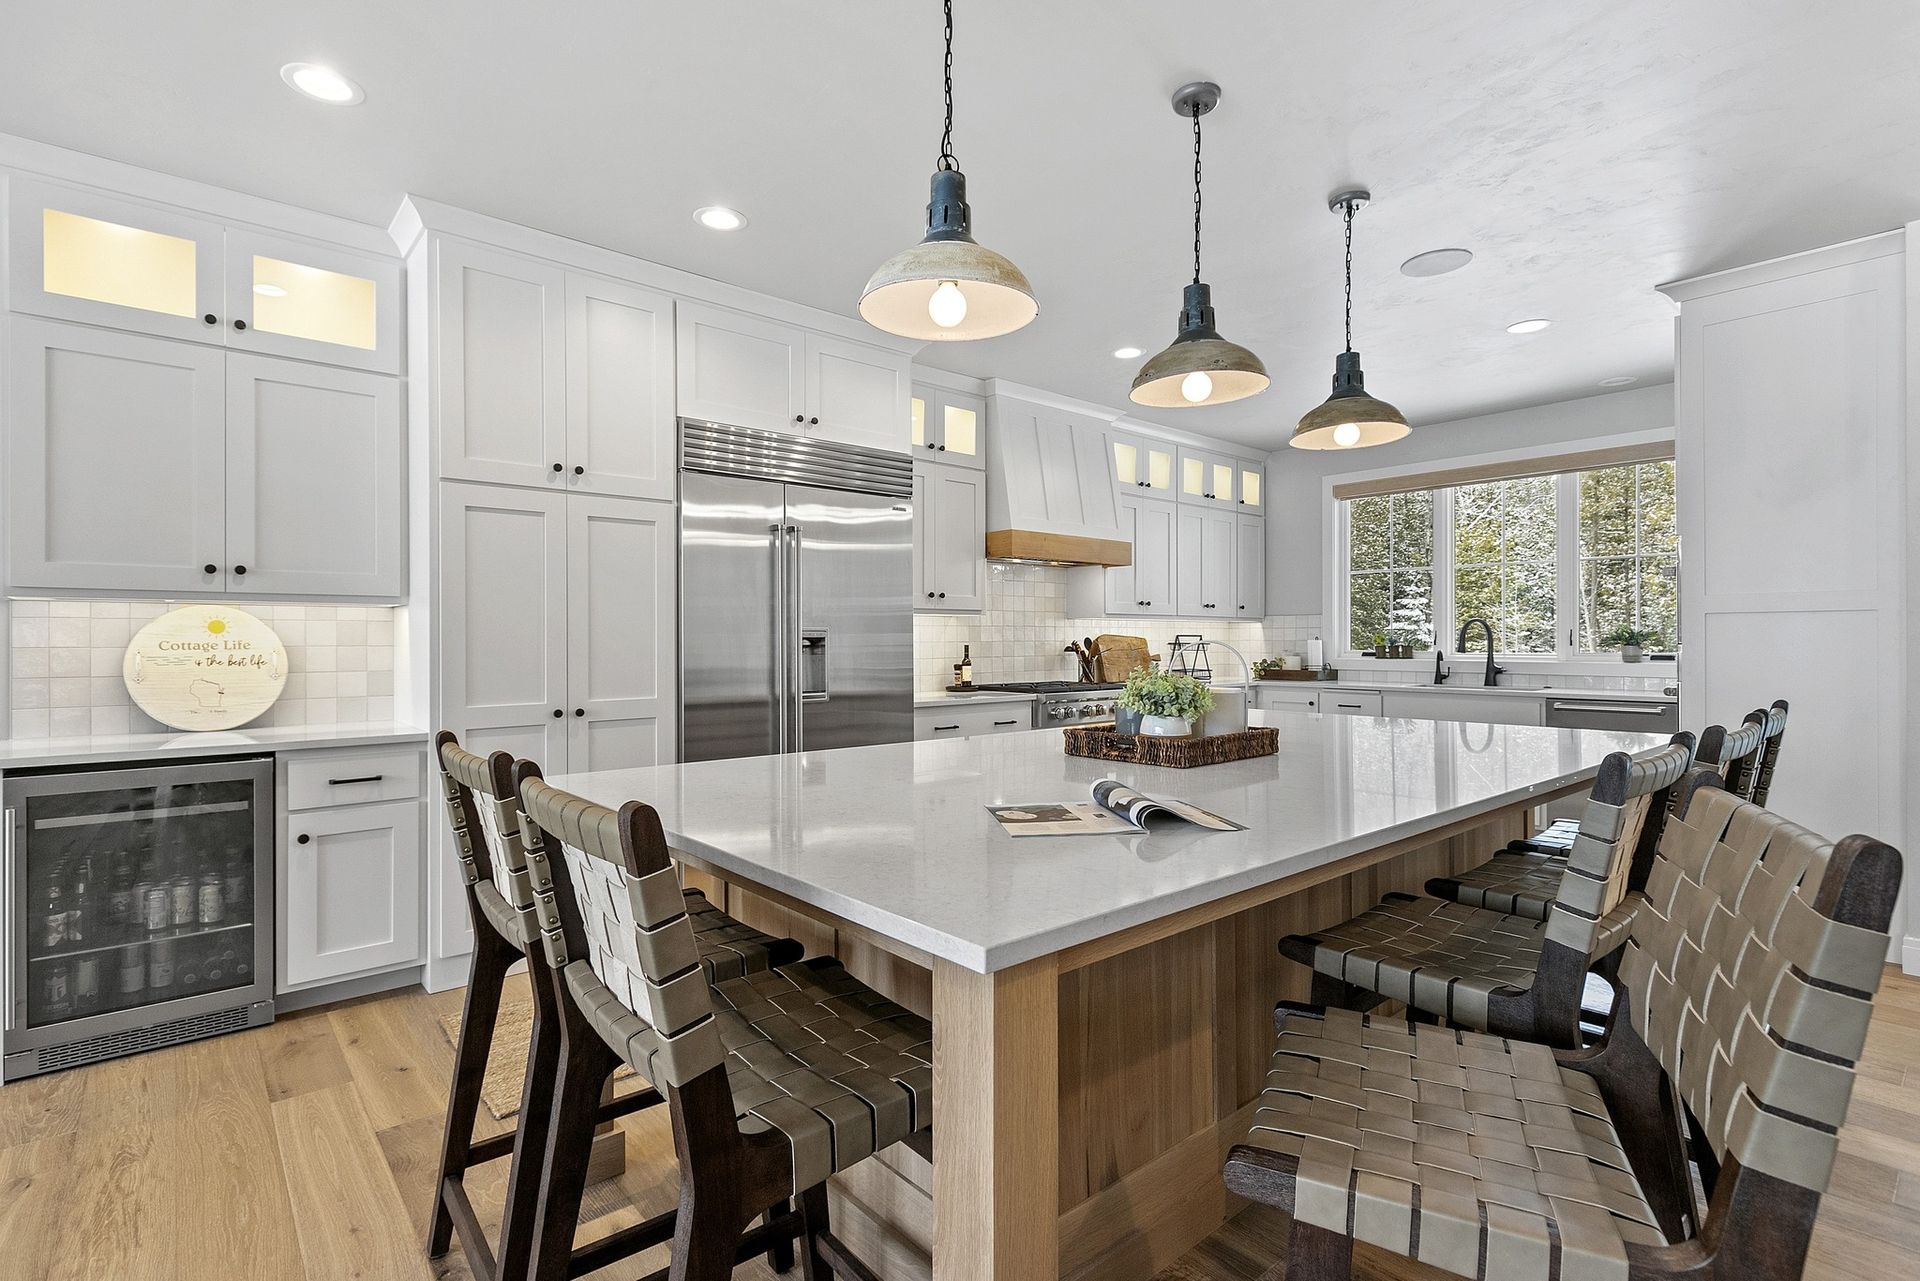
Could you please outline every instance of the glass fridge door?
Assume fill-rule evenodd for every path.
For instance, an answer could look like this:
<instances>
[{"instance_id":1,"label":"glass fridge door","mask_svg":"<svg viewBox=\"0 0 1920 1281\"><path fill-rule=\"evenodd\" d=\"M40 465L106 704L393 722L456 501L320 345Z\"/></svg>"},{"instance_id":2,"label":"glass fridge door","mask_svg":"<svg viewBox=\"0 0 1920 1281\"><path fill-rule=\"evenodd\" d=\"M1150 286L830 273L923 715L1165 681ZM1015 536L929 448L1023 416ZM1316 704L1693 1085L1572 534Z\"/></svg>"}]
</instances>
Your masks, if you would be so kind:
<instances>
[{"instance_id":1,"label":"glass fridge door","mask_svg":"<svg viewBox=\"0 0 1920 1281\"><path fill-rule=\"evenodd\" d=\"M261 982L263 940L270 943L271 898L260 869L270 866L271 762L246 760L177 767L10 779L7 786L13 931L10 1050L137 1024L150 1017L136 1012L192 998L213 998L151 1014L164 1019L217 1004L219 997ZM123 1016L71 1027L100 1016Z\"/></svg>"}]
</instances>

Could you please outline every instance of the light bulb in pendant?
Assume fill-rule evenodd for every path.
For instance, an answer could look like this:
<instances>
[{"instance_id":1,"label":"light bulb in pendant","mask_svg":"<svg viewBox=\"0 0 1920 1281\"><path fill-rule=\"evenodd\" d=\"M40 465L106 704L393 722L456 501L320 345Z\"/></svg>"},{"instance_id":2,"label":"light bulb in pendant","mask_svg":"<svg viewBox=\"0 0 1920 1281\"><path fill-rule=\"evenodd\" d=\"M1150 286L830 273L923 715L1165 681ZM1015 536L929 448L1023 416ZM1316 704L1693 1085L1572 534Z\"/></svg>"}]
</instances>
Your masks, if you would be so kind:
<instances>
[{"instance_id":1,"label":"light bulb in pendant","mask_svg":"<svg viewBox=\"0 0 1920 1281\"><path fill-rule=\"evenodd\" d=\"M1213 394L1213 383L1211 377L1204 371L1196 370L1186 375L1180 385L1181 396L1188 402L1196 404L1204 402Z\"/></svg>"},{"instance_id":2,"label":"light bulb in pendant","mask_svg":"<svg viewBox=\"0 0 1920 1281\"><path fill-rule=\"evenodd\" d=\"M1357 444L1361 436L1360 427L1354 423L1340 423L1333 429L1332 438L1336 446L1343 448L1348 448Z\"/></svg>"},{"instance_id":3,"label":"light bulb in pendant","mask_svg":"<svg viewBox=\"0 0 1920 1281\"><path fill-rule=\"evenodd\" d=\"M942 328L951 329L961 324L966 318L968 306L966 297L956 282L949 280L941 282L929 298L928 313L931 320Z\"/></svg>"}]
</instances>

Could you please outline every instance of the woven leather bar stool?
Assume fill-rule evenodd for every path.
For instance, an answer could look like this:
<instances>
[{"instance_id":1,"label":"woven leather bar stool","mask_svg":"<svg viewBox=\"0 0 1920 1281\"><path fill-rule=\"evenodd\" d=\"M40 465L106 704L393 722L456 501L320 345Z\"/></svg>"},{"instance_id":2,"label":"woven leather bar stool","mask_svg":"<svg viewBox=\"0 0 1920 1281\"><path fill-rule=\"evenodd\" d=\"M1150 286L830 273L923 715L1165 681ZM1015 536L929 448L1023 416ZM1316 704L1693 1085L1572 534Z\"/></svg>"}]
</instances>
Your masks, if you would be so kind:
<instances>
[{"instance_id":1,"label":"woven leather bar stool","mask_svg":"<svg viewBox=\"0 0 1920 1281\"><path fill-rule=\"evenodd\" d=\"M1902 868L1897 851L1860 835L1833 844L1730 793L1710 771L1699 770L1662 840L1638 909L1629 920L1620 968L1623 1012L1599 1047L1578 1051L1283 1003L1275 1012L1279 1038L1267 1084L1245 1142L1231 1149L1223 1171L1228 1189L1293 1214L1287 1281L1345 1281L1355 1240L1479 1281L1606 1281L1665 1278L1783 1281L1800 1276L1821 1194L1827 1184L1884 962ZM1679 1136L1681 1115L1697 1120L1720 1167L1704 1219L1698 1214Z\"/></svg>"},{"instance_id":2,"label":"woven leather bar stool","mask_svg":"<svg viewBox=\"0 0 1920 1281\"><path fill-rule=\"evenodd\" d=\"M527 843L556 853L538 866L561 865L549 888L536 886L551 974L561 1005L561 1053L545 1162L534 1276L545 1281L569 1276L567 1249L584 1184L584 1160L594 1103L613 1066L624 1060L666 1096L671 1112L681 1182L677 1209L643 1225L656 1241L672 1234L672 1264L648 1280L723 1281L738 1261L798 1233L803 1277L878 1280L830 1231L825 1180L885 1147L904 1140L931 1157L932 1025L855 981L835 960L819 959L716 983L696 966L692 931L656 811L634 800L615 812L547 785L524 760L514 767ZM799 1206L750 1229L754 1217L791 1201Z\"/></svg>"},{"instance_id":3,"label":"woven leather bar stool","mask_svg":"<svg viewBox=\"0 0 1920 1281\"><path fill-rule=\"evenodd\" d=\"M435 739L454 848L461 867L475 942L458 1041L428 1243L429 1257L445 1255L457 1229L472 1271L483 1281L518 1281L530 1264L553 1077L559 1054L556 1001L540 939L528 853L522 841L510 755L501 751L484 758L461 749L453 733L442 731ZM528 963L533 1015L524 1085L514 1133L474 1142L473 1131L508 969L524 958ZM767 936L724 915L695 890L684 895L704 970L715 978L735 978L798 960L804 950L797 941ZM497 1259L481 1229L463 1184L466 1169L512 1154ZM594 1122L609 1121L663 1101L655 1090L644 1089L595 1107ZM773 1262L790 1266L790 1255L782 1253Z\"/></svg>"},{"instance_id":4,"label":"woven leather bar stool","mask_svg":"<svg viewBox=\"0 0 1920 1281\"><path fill-rule=\"evenodd\" d=\"M1669 814L1669 792L1682 780L1692 760L1692 737L1682 732L1668 746L1633 756L1614 752L1602 762L1548 920L1543 921L1442 900L1395 893L1362 915L1328 929L1281 939L1281 954L1312 968L1314 1003L1364 1011L1388 998L1461 1027L1570 1047L1579 1044L1581 1000L1588 970L1619 947L1632 912L1626 884L1631 866L1651 855Z\"/></svg>"},{"instance_id":5,"label":"woven leather bar stool","mask_svg":"<svg viewBox=\"0 0 1920 1281\"><path fill-rule=\"evenodd\" d=\"M1751 758L1735 755L1735 750L1751 741L1745 740L1722 749L1727 755L1720 762L1728 777L1730 790L1758 804L1765 805L1773 764L1777 759L1780 738L1784 731L1788 705L1786 700L1776 700L1770 708L1749 713L1744 721L1763 723L1762 741ZM1512 843L1508 848L1521 852L1564 856L1577 830L1577 819L1565 818L1554 821L1532 836ZM1715 759L1707 734L1702 734L1697 757L1705 764ZM1766 784L1755 787L1763 759Z\"/></svg>"},{"instance_id":6,"label":"woven leather bar stool","mask_svg":"<svg viewBox=\"0 0 1920 1281\"><path fill-rule=\"evenodd\" d=\"M1479 866L1457 875L1431 878L1424 887L1430 896L1543 921L1547 919L1564 874L1571 835L1560 845L1563 824L1577 832L1577 820L1562 819L1532 839L1515 842ZM1737 795L1765 805L1765 788L1754 796L1754 784L1763 769L1769 782L1785 725L1786 703L1780 700L1772 710L1751 711L1737 730L1730 732L1720 725L1709 726L1700 737L1695 764L1717 768ZM1637 862L1629 873L1628 888L1642 887L1649 863Z\"/></svg>"}]
</instances>

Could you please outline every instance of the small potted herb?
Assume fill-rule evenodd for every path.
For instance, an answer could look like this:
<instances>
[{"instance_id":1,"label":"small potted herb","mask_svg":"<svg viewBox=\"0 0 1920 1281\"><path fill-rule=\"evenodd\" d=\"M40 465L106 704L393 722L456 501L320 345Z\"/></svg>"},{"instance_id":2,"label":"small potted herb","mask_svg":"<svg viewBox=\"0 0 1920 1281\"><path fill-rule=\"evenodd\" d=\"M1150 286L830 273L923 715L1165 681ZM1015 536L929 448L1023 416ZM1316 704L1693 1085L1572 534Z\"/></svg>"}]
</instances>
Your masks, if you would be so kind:
<instances>
[{"instance_id":1,"label":"small potted herb","mask_svg":"<svg viewBox=\"0 0 1920 1281\"><path fill-rule=\"evenodd\" d=\"M1618 647L1623 662L1639 662L1643 660L1645 647L1657 640L1653 633L1628 626L1622 626L1609 633L1600 640L1603 647Z\"/></svg>"},{"instance_id":2,"label":"small potted herb","mask_svg":"<svg viewBox=\"0 0 1920 1281\"><path fill-rule=\"evenodd\" d=\"M1187 737L1193 734L1195 725L1213 708L1214 698L1210 688L1189 676L1177 673L1136 671L1128 679L1117 704L1122 709L1137 713L1140 718L1139 733L1152 736Z\"/></svg>"},{"instance_id":3,"label":"small potted herb","mask_svg":"<svg viewBox=\"0 0 1920 1281\"><path fill-rule=\"evenodd\" d=\"M1279 673L1286 670L1285 661L1280 658L1264 658L1255 661L1253 665L1253 673L1256 680L1269 680L1280 679Z\"/></svg>"}]
</instances>

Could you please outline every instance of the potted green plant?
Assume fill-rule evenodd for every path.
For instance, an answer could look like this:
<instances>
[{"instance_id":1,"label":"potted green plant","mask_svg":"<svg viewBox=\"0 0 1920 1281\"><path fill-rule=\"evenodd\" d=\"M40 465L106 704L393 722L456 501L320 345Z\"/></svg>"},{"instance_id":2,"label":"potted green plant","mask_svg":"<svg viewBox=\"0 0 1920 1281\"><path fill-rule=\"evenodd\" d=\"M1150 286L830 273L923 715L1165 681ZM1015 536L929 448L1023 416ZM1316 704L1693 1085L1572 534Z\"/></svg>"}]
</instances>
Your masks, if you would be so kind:
<instances>
[{"instance_id":1,"label":"potted green plant","mask_svg":"<svg viewBox=\"0 0 1920 1281\"><path fill-rule=\"evenodd\" d=\"M1618 647L1623 662L1639 662L1643 660L1645 647L1655 641L1654 633L1628 626L1622 626L1602 637L1600 642L1603 647Z\"/></svg>"},{"instance_id":2,"label":"potted green plant","mask_svg":"<svg viewBox=\"0 0 1920 1281\"><path fill-rule=\"evenodd\" d=\"M1185 737L1193 735L1195 723L1204 718L1214 705L1212 690L1190 676L1177 673L1136 671L1128 679L1117 704L1121 708L1140 715L1139 733L1152 736Z\"/></svg>"},{"instance_id":3,"label":"potted green plant","mask_svg":"<svg viewBox=\"0 0 1920 1281\"><path fill-rule=\"evenodd\" d=\"M1275 657L1256 660L1253 665L1253 672L1255 679L1262 680L1279 679L1279 673L1285 670L1285 663L1283 659Z\"/></svg>"}]
</instances>

